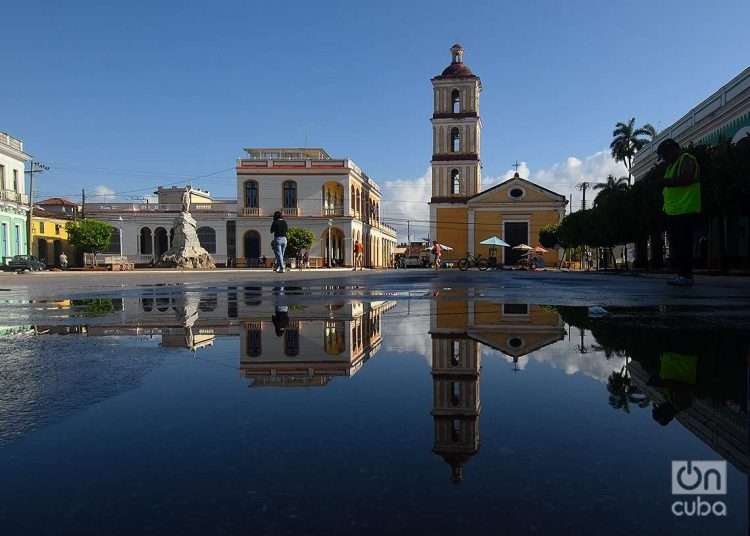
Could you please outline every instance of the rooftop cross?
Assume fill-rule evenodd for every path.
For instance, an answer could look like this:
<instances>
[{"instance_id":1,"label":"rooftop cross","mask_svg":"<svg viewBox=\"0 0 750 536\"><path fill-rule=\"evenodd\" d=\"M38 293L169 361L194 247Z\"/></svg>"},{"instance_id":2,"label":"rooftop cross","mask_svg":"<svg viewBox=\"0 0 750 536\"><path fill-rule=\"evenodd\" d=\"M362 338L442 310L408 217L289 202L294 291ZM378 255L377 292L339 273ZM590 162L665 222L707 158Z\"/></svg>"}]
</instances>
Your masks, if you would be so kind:
<instances>
[{"instance_id":1,"label":"rooftop cross","mask_svg":"<svg viewBox=\"0 0 750 536\"><path fill-rule=\"evenodd\" d=\"M512 167L514 167L516 173L518 172L518 168L522 165L516 160Z\"/></svg>"}]
</instances>

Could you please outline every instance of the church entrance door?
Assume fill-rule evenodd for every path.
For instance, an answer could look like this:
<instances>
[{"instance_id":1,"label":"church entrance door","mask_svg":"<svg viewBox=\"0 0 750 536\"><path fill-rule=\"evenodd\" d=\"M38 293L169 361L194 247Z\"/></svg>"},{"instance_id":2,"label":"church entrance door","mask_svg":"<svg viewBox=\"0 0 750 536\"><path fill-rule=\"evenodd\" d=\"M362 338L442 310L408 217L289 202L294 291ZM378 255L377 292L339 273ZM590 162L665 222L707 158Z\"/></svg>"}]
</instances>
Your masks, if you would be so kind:
<instances>
[{"instance_id":1,"label":"church entrance door","mask_svg":"<svg viewBox=\"0 0 750 536\"><path fill-rule=\"evenodd\" d=\"M525 252L511 248L522 243L528 243L529 239L528 228L528 222L504 222L504 240L513 247L504 249L504 264L511 266L516 264L520 258Z\"/></svg>"}]
</instances>

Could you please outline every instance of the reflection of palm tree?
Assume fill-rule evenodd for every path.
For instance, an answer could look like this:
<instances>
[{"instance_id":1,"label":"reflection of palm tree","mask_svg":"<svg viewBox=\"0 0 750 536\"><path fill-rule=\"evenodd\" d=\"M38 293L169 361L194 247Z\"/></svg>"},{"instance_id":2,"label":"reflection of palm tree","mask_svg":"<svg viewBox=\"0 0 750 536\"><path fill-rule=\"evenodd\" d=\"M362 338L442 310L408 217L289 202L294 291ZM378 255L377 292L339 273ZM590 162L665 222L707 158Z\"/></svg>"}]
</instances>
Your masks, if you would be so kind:
<instances>
[{"instance_id":1,"label":"reflection of palm tree","mask_svg":"<svg viewBox=\"0 0 750 536\"><path fill-rule=\"evenodd\" d=\"M614 159L618 162L623 162L628 170L628 184L630 184L632 177L632 169L633 159L638 150L648 143L651 142L656 134L656 131L652 125L646 124L639 128L635 128L635 118L631 118L627 123L618 122L615 126L613 133L613 140L610 145L611 153Z\"/></svg>"},{"instance_id":2,"label":"reflection of palm tree","mask_svg":"<svg viewBox=\"0 0 750 536\"><path fill-rule=\"evenodd\" d=\"M631 383L631 376L629 370L629 358L626 357L624 366L618 371L613 371L608 378L607 389L610 393L609 400L610 405L615 409L621 409L627 413L630 413L630 404L634 404L641 408L648 407L650 402L647 396Z\"/></svg>"}]
</instances>

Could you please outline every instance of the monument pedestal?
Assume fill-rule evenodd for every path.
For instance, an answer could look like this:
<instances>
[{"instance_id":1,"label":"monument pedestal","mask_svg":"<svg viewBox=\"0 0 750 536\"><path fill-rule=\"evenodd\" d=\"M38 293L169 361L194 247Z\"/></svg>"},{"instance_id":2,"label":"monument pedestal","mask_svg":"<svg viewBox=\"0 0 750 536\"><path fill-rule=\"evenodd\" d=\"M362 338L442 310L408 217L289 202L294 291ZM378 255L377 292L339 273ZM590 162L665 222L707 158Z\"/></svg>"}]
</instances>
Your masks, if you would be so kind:
<instances>
[{"instance_id":1,"label":"monument pedestal","mask_svg":"<svg viewBox=\"0 0 750 536\"><path fill-rule=\"evenodd\" d=\"M173 228L174 235L172 245L161 257L158 263L159 266L186 269L212 269L216 267L211 255L201 246L197 234L197 223L188 212L181 212L174 221Z\"/></svg>"}]
</instances>

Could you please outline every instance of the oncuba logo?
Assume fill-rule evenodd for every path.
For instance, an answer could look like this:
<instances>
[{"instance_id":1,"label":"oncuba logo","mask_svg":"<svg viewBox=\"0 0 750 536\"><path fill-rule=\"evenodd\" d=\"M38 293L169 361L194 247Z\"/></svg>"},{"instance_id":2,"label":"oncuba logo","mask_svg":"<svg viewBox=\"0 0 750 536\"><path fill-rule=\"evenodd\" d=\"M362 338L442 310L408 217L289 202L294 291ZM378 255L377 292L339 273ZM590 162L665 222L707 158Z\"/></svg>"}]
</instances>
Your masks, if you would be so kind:
<instances>
[{"instance_id":1,"label":"oncuba logo","mask_svg":"<svg viewBox=\"0 0 750 536\"><path fill-rule=\"evenodd\" d=\"M693 517L691 516L703 517L711 515L726 516L726 505L723 501L710 499L704 500L700 495L725 495L727 488L727 474L725 461L672 461L672 494L694 496L673 502L672 507L672 513L677 516Z\"/></svg>"}]
</instances>

